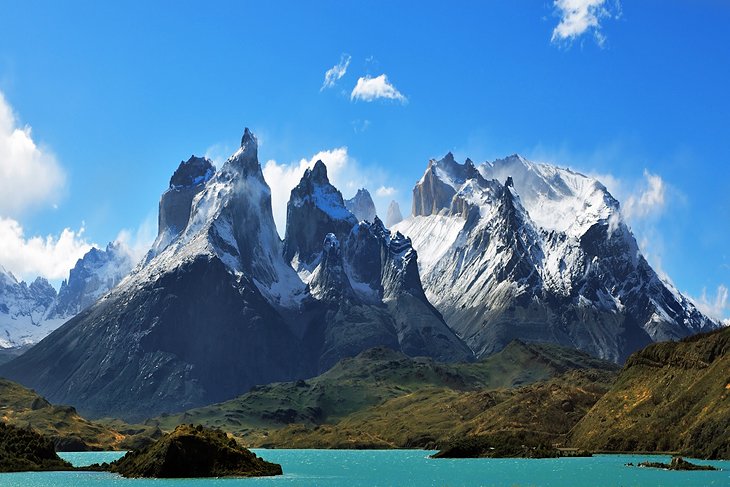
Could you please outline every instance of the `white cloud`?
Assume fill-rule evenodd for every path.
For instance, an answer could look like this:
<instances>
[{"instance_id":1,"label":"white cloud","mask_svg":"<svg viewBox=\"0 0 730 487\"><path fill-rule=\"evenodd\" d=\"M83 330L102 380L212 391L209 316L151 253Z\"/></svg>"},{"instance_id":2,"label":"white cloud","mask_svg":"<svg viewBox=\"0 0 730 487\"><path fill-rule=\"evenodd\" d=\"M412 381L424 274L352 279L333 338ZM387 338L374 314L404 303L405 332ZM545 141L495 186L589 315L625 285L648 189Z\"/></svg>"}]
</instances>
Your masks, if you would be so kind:
<instances>
[{"instance_id":1,"label":"white cloud","mask_svg":"<svg viewBox=\"0 0 730 487\"><path fill-rule=\"evenodd\" d=\"M621 14L621 8L619 0L615 1L613 8L609 8L606 0L554 0L554 6L557 14L560 18L560 22L554 29L552 33L551 42L571 42L587 32L591 31L598 45L603 46L605 42L605 37L601 31L601 20L608 18L618 18Z\"/></svg>"},{"instance_id":2,"label":"white cloud","mask_svg":"<svg viewBox=\"0 0 730 487\"><path fill-rule=\"evenodd\" d=\"M710 317L720 320L723 318L730 309L730 304L728 300L730 293L727 286L720 284L717 289L714 296L708 296L706 288L703 288L701 296L698 298L691 298L692 300L700 311ZM723 321L726 326L730 324L730 318Z\"/></svg>"},{"instance_id":3,"label":"white cloud","mask_svg":"<svg viewBox=\"0 0 730 487\"><path fill-rule=\"evenodd\" d=\"M352 193L358 188L364 185L367 179L355 160L349 156L346 146L329 150L320 151L310 158L287 164L280 164L274 160L267 161L263 168L264 177L271 189L273 214L280 236L284 235L286 220L286 207L292 189L298 184L306 169L312 167L317 160L322 160L326 165L330 182L342 192L346 194Z\"/></svg>"},{"instance_id":4,"label":"white cloud","mask_svg":"<svg viewBox=\"0 0 730 487\"><path fill-rule=\"evenodd\" d=\"M379 197L390 197L396 194L397 190L393 187L389 186L380 186L376 191L376 195Z\"/></svg>"},{"instance_id":5,"label":"white cloud","mask_svg":"<svg viewBox=\"0 0 730 487\"><path fill-rule=\"evenodd\" d=\"M381 98L390 99L405 103L407 102L407 98L392 85L385 74L382 74L374 78L367 76L359 78L356 85L351 93L351 100L362 100L368 102Z\"/></svg>"},{"instance_id":6,"label":"white cloud","mask_svg":"<svg viewBox=\"0 0 730 487\"><path fill-rule=\"evenodd\" d=\"M50 280L60 279L68 277L68 272L83 255L95 245L85 241L83 224L79 230L66 228L58 235L26 237L20 223L13 219L0 217L0 263L17 277L24 280L32 280L39 275Z\"/></svg>"},{"instance_id":7,"label":"white cloud","mask_svg":"<svg viewBox=\"0 0 730 487\"><path fill-rule=\"evenodd\" d=\"M136 230L122 229L118 234L114 241L122 244L128 251L135 263L139 262L151 247L157 235L157 217L155 213L150 213L142 222Z\"/></svg>"},{"instance_id":8,"label":"white cloud","mask_svg":"<svg viewBox=\"0 0 730 487\"><path fill-rule=\"evenodd\" d=\"M659 215L665 210L667 203L666 192L667 194L667 185L660 176L644 170L644 180L638 191L631 194L626 197L622 205L622 213L629 221L633 221Z\"/></svg>"},{"instance_id":9,"label":"white cloud","mask_svg":"<svg viewBox=\"0 0 730 487\"><path fill-rule=\"evenodd\" d=\"M38 147L32 138L30 126L19 127L13 110L7 102L2 92L0 92L0 215L16 215L29 208L45 203L52 204L65 182L65 175L54 155L44 148Z\"/></svg>"},{"instance_id":10,"label":"white cloud","mask_svg":"<svg viewBox=\"0 0 730 487\"><path fill-rule=\"evenodd\" d=\"M326 71L323 86L319 89L322 91L327 88L333 87L337 81L345 75L351 60L351 56L347 54L343 53L341 56L340 62L331 68Z\"/></svg>"}]
</instances>

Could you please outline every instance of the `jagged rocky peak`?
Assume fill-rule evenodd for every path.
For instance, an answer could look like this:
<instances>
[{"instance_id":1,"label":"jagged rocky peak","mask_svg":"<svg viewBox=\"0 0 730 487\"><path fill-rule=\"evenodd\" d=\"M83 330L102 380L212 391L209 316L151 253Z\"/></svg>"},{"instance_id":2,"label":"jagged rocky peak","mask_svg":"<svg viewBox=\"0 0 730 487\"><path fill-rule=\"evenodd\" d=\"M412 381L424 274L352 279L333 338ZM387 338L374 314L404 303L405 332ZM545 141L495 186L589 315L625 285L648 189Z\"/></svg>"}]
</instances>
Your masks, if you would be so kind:
<instances>
[{"instance_id":1,"label":"jagged rocky peak","mask_svg":"<svg viewBox=\"0 0 730 487\"><path fill-rule=\"evenodd\" d=\"M325 237L322 247L322 255L319 263L313 273L309 283L310 294L317 299L330 301L344 299L355 299L355 294L344 269L343 258L341 250L340 242L336 235L332 233L328 233Z\"/></svg>"},{"instance_id":2,"label":"jagged rocky peak","mask_svg":"<svg viewBox=\"0 0 730 487\"><path fill-rule=\"evenodd\" d=\"M215 168L209 159L193 156L186 161L182 161L171 177L169 187L161 196L159 205L158 222L158 235L146 260L148 260L161 251L178 235L183 231L189 220L193 198L204 189L205 185L213 176L215 172Z\"/></svg>"},{"instance_id":3,"label":"jagged rocky peak","mask_svg":"<svg viewBox=\"0 0 730 487\"><path fill-rule=\"evenodd\" d=\"M515 338L531 341L546 341L575 347L597 356L619 362L651 341L677 339L718 325L703 315L671 285L661 280L643 257L633 235L620 214L618 203L599 181L569 169L532 162L517 154L475 166L470 160L461 166L450 156L429 163L426 172L414 189L415 216L396 225L396 229L413 238L414 246L428 262L421 261L421 275L428 298L479 357L494 353Z\"/></svg>"},{"instance_id":4,"label":"jagged rocky peak","mask_svg":"<svg viewBox=\"0 0 730 487\"><path fill-rule=\"evenodd\" d=\"M284 258L298 271L306 270L312 272L321 251L321 244L327 234L332 233L341 241L348 235L353 226L357 224L357 219L346 207L341 194L329 181L325 164L318 160L311 169L307 169L299 183L292 191L287 207L287 219L284 246Z\"/></svg>"},{"instance_id":5,"label":"jagged rocky peak","mask_svg":"<svg viewBox=\"0 0 730 487\"><path fill-rule=\"evenodd\" d=\"M389 228L401 222L403 218L398 201L392 200L389 205L386 218L386 226Z\"/></svg>"},{"instance_id":6,"label":"jagged rocky peak","mask_svg":"<svg viewBox=\"0 0 730 487\"><path fill-rule=\"evenodd\" d=\"M346 208L351 211L359 221L367 221L372 222L376 216L376 209L370 194L366 188L359 189L354 197L345 201Z\"/></svg>"},{"instance_id":7,"label":"jagged rocky peak","mask_svg":"<svg viewBox=\"0 0 730 487\"><path fill-rule=\"evenodd\" d=\"M125 277L130 273L135 263L129 248L120 242L110 242L105 249L92 248L80 259L70 271L68 279L62 282L57 300L49 317L57 318L69 318L90 306L102 296L112 289Z\"/></svg>"},{"instance_id":8,"label":"jagged rocky peak","mask_svg":"<svg viewBox=\"0 0 730 487\"><path fill-rule=\"evenodd\" d=\"M236 170L245 176L253 174L263 179L263 174L258 159L258 144L257 139L253 133L246 127L243 134L240 147L226 162L221 170L226 171Z\"/></svg>"},{"instance_id":9,"label":"jagged rocky peak","mask_svg":"<svg viewBox=\"0 0 730 487\"><path fill-rule=\"evenodd\" d=\"M458 163L451 152L439 160L430 160L424 175L414 188L413 193L413 216L427 216L441 213L452 214L459 214L463 217L467 217L469 209L473 204L474 192L478 198L484 187L488 186L488 181L483 178L479 171L471 160L467 159L463 164ZM454 197L461 191L465 194L455 202ZM466 191L462 191L467 185L474 187Z\"/></svg>"},{"instance_id":10,"label":"jagged rocky peak","mask_svg":"<svg viewBox=\"0 0 730 487\"><path fill-rule=\"evenodd\" d=\"M210 160L204 157L199 157L193 155L186 161L182 161L177 169L173 174L170 180L170 189L178 189L195 186L204 185L213 175L215 169Z\"/></svg>"}]
</instances>

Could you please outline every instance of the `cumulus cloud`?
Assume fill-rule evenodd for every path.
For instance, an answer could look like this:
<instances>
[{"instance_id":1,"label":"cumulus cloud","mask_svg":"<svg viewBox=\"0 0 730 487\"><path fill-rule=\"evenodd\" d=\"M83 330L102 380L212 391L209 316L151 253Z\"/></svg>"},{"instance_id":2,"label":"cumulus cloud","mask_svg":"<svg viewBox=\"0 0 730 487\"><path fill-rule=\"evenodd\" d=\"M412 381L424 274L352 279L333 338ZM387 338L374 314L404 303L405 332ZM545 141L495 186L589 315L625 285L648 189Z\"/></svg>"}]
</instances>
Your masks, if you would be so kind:
<instances>
[{"instance_id":1,"label":"cumulus cloud","mask_svg":"<svg viewBox=\"0 0 730 487\"><path fill-rule=\"evenodd\" d=\"M552 33L551 42L555 43L564 42L570 43L587 32L592 32L595 40L599 46L603 46L605 42L605 37L601 31L601 20L609 18L618 18L621 13L620 1L616 0L612 7L608 5L607 0L554 0L555 11L561 20Z\"/></svg>"},{"instance_id":2,"label":"cumulus cloud","mask_svg":"<svg viewBox=\"0 0 730 487\"><path fill-rule=\"evenodd\" d=\"M323 91L324 89L333 87L337 81L345 75L351 60L351 56L347 54L343 53L341 56L340 62L331 68L326 71L324 81L320 91Z\"/></svg>"},{"instance_id":3,"label":"cumulus cloud","mask_svg":"<svg viewBox=\"0 0 730 487\"><path fill-rule=\"evenodd\" d=\"M22 225L16 220L0 217L0 262L4 268L23 280L32 280L39 275L51 280L66 278L70 269L75 265L76 261L95 245L85 240L83 224L78 230L66 228L58 235L26 237Z\"/></svg>"},{"instance_id":4,"label":"cumulus cloud","mask_svg":"<svg viewBox=\"0 0 730 487\"><path fill-rule=\"evenodd\" d=\"M29 208L46 203L51 204L55 203L54 199L65 182L65 175L54 155L44 148L39 147L33 140L30 126L19 127L15 114L1 91L0 93L0 215L14 216Z\"/></svg>"},{"instance_id":5,"label":"cumulus cloud","mask_svg":"<svg viewBox=\"0 0 730 487\"><path fill-rule=\"evenodd\" d=\"M379 197L389 197L395 195L397 191L394 187L388 186L380 186L376 191L376 195Z\"/></svg>"},{"instance_id":6,"label":"cumulus cloud","mask_svg":"<svg viewBox=\"0 0 730 487\"><path fill-rule=\"evenodd\" d=\"M333 149L321 151L309 158L305 158L289 164L281 164L274 160L267 161L263 168L264 177L271 189L273 214L279 232L283 237L286 221L286 207L292 190L299 182L306 169L312 168L317 160L322 160L326 165L330 182L346 195L353 192L358 188L364 186L367 179L355 160L349 156L347 146Z\"/></svg>"},{"instance_id":7,"label":"cumulus cloud","mask_svg":"<svg viewBox=\"0 0 730 487\"><path fill-rule=\"evenodd\" d=\"M368 102L381 98L395 100L401 103L407 103L407 98L391 84L385 74L373 78L369 76L360 77L357 82L351 93L351 100L362 100Z\"/></svg>"},{"instance_id":8,"label":"cumulus cloud","mask_svg":"<svg viewBox=\"0 0 730 487\"><path fill-rule=\"evenodd\" d=\"M699 310L708 316L718 320L722 319L730 309L730 304L728 300L730 293L727 286L721 284L718 287L714 295L708 295L706 288L703 288L701 296L698 298L691 298ZM730 318L723 321L726 326L730 325Z\"/></svg>"}]
</instances>

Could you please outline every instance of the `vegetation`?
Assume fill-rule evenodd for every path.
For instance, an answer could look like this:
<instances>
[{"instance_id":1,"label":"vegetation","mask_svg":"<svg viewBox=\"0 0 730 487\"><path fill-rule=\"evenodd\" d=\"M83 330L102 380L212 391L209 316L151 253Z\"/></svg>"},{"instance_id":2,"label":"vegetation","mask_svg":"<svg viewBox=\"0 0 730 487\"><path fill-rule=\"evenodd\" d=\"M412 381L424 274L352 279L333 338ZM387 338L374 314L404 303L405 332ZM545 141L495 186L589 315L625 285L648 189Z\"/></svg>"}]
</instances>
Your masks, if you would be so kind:
<instances>
[{"instance_id":1,"label":"vegetation","mask_svg":"<svg viewBox=\"0 0 730 487\"><path fill-rule=\"evenodd\" d=\"M89 421L80 416L73 407L52 405L44 398L33 391L7 379L0 379L0 418L3 422L22 428L30 428L50 438L57 451L75 451L128 449L133 446L140 446L150 442L152 438L161 436L161 432L151 427L131 427L121 422L116 422L111 427L99 422Z\"/></svg>"},{"instance_id":2,"label":"vegetation","mask_svg":"<svg viewBox=\"0 0 730 487\"><path fill-rule=\"evenodd\" d=\"M437 448L455 437L505 429L528 429L545 430L558 441L607 390L618 369L614 364L595 359L583 353L550 345L530 345L515 341L499 353L481 362L465 364L444 364L421 358L411 358L387 349L374 349L342 361L325 374L310 380L261 386L233 400L177 415L163 416L150 423L168 430L181 423L193 421L230 431L250 446L298 448Z\"/></svg>"},{"instance_id":3,"label":"vegetation","mask_svg":"<svg viewBox=\"0 0 730 487\"><path fill-rule=\"evenodd\" d=\"M95 465L88 468L90 470L107 470L128 477L177 478L204 477L225 477L229 476L246 477L281 475L282 470L280 465L264 461L248 450L242 447L233 439L220 430L206 429L199 425L180 425L171 433L165 435L144 449L127 453L124 457L109 464Z\"/></svg>"},{"instance_id":4,"label":"vegetation","mask_svg":"<svg viewBox=\"0 0 730 487\"><path fill-rule=\"evenodd\" d=\"M0 472L67 470L72 468L70 464L59 458L55 451L53 443L50 439L29 429L17 427L0 422Z\"/></svg>"},{"instance_id":5,"label":"vegetation","mask_svg":"<svg viewBox=\"0 0 730 487\"><path fill-rule=\"evenodd\" d=\"M574 428L570 435L573 445L585 449L614 452L625 451L649 451L680 452L685 455L700 458L730 458L730 353L730 327L707 334L698 335L679 342L667 342L654 344L631 356L611 389Z\"/></svg>"}]
</instances>

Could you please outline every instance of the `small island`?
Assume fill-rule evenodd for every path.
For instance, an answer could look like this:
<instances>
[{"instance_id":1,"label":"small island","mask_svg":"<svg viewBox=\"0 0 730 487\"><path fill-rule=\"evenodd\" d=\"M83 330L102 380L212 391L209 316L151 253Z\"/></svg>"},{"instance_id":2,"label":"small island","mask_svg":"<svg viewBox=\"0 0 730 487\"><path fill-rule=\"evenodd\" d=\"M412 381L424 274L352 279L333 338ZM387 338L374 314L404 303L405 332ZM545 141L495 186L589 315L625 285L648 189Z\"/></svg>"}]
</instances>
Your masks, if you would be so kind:
<instances>
[{"instance_id":1,"label":"small island","mask_svg":"<svg viewBox=\"0 0 730 487\"><path fill-rule=\"evenodd\" d=\"M642 462L638 464L639 467L654 468L672 470L695 471L693 470L710 471L719 470L715 467L710 465L697 465L689 462L680 457L673 457L670 463L652 462Z\"/></svg>"},{"instance_id":2,"label":"small island","mask_svg":"<svg viewBox=\"0 0 730 487\"><path fill-rule=\"evenodd\" d=\"M97 464L85 468L86 470L107 471L120 474L125 477L172 478L217 477L250 477L282 475L282 470L280 465L265 461L237 443L235 439L229 437L221 430L206 428L202 426L180 425L173 432L163 435L160 439L141 450L129 452L123 457L109 464Z\"/></svg>"},{"instance_id":3,"label":"small island","mask_svg":"<svg viewBox=\"0 0 730 487\"><path fill-rule=\"evenodd\" d=\"M549 439L536 434L520 431L504 431L487 435L471 435L461 438L451 440L448 444L437 453L431 458L556 458L562 456L560 451L550 443Z\"/></svg>"}]
</instances>

